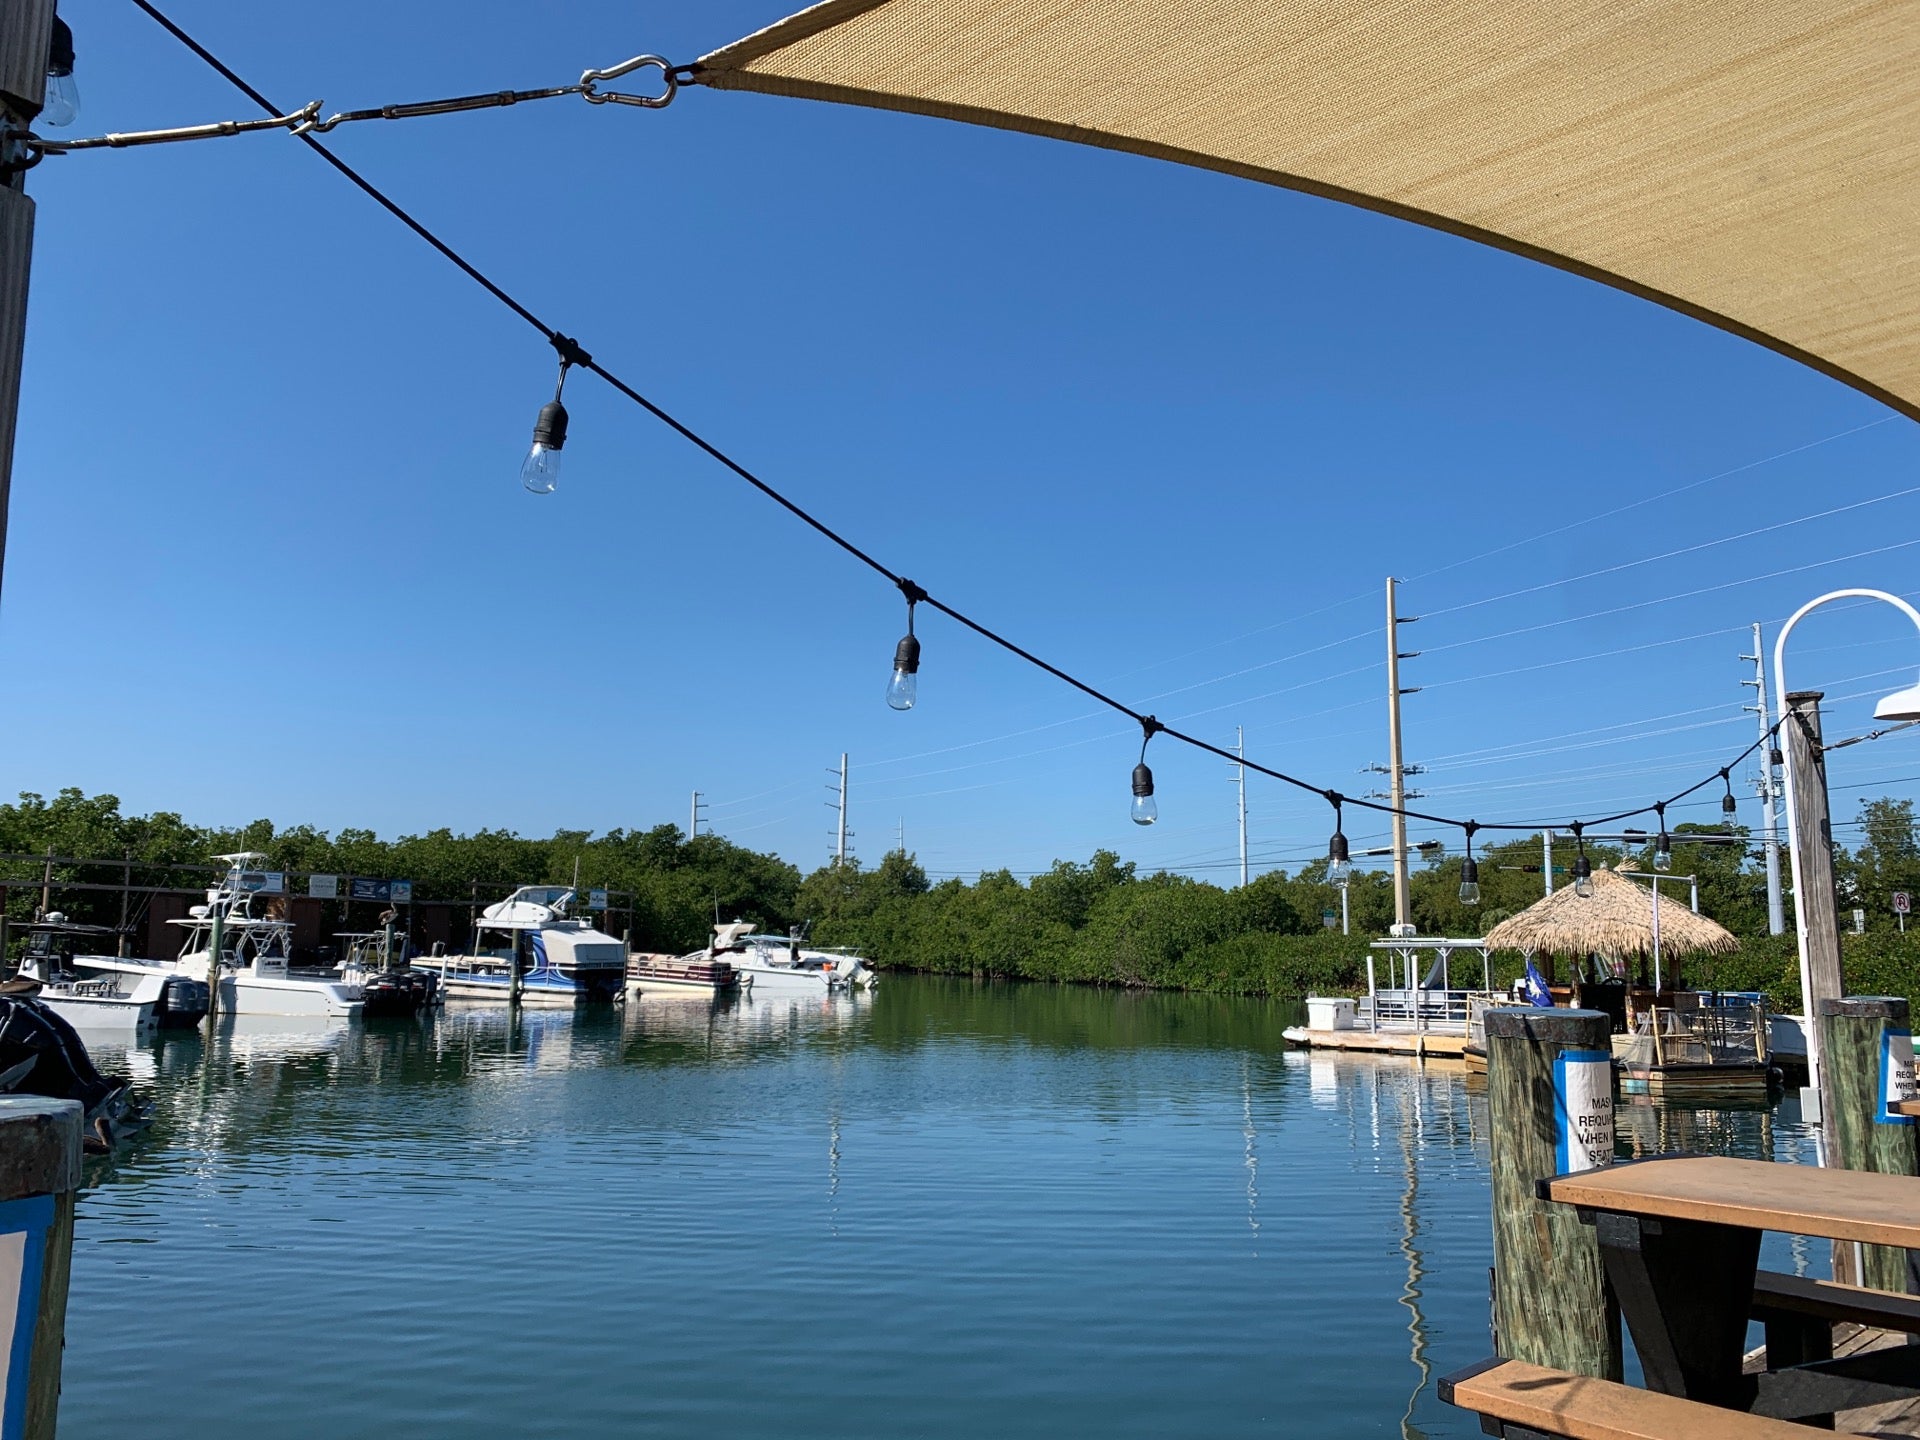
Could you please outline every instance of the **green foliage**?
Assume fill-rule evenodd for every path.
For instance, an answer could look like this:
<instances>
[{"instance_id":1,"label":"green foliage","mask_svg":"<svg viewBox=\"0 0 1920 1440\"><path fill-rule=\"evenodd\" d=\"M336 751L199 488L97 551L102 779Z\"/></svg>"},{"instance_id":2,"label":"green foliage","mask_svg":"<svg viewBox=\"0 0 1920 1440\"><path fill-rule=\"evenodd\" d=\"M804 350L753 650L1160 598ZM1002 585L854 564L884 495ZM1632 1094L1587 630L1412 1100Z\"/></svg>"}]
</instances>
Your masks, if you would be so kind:
<instances>
[{"instance_id":1,"label":"green foliage","mask_svg":"<svg viewBox=\"0 0 1920 1440\"><path fill-rule=\"evenodd\" d=\"M682 952L704 943L714 918L751 920L770 930L810 921L817 942L857 946L882 968L1242 995L1352 991L1364 985L1368 938L1386 933L1394 917L1391 881L1383 871L1356 873L1347 892L1352 936L1324 929L1320 917L1341 907L1321 859L1292 874L1275 870L1234 891L1164 872L1142 876L1112 851L1097 851L1085 864L1062 860L1024 884L1005 870L934 884L910 854L891 852L874 869L832 864L802 878L795 866L708 834L688 839L672 824L600 834L563 830L543 840L494 829L459 836L444 828L385 841L365 829L278 828L265 818L237 828L195 827L174 813L123 816L117 797L65 789L50 800L31 792L0 808L0 850L15 855L84 857L101 863L54 865L55 882L118 882L131 861L136 883L185 888L206 884L210 856L243 848L264 851L271 869L411 879L420 901L496 898L514 885L573 882L631 894L636 948ZM1920 997L1920 933L1897 934L1891 915L1892 890L1920 891L1920 843L1911 802L1882 799L1862 804L1862 846L1836 854L1842 913L1858 903L1869 915L1869 933L1842 937L1849 991ZM1743 938L1740 952L1688 962L1687 980L1704 988L1761 990L1781 1009L1799 1006L1794 938L1766 935L1764 878L1751 845L1687 845L1685 835L1721 835L1719 827L1676 826L1675 870L1699 876L1702 909ZM1478 847L1482 904L1460 905L1458 856L1434 856L1411 877L1412 916L1420 933L1473 936L1540 899L1541 841L1533 836ZM118 918L118 895L69 890L58 901L75 918L109 923ZM36 899L41 863L12 861L10 915L24 919ZM1650 853L1588 846L1593 863L1649 867ZM1495 956L1494 985L1512 980L1519 961ZM1572 854L1563 841L1553 857L1564 868Z\"/></svg>"},{"instance_id":2,"label":"green foliage","mask_svg":"<svg viewBox=\"0 0 1920 1440\"><path fill-rule=\"evenodd\" d=\"M238 829L191 826L172 813L126 818L116 797L66 789L49 802L37 794L22 794L17 804L0 806L0 851L16 855L97 858L114 864L55 864L55 882L118 883L124 873L115 856L135 862L134 883L189 888L209 883L204 867L215 854L255 849L268 855L268 869L413 880L417 901L495 899L517 885L571 883L577 871L581 888L602 887L633 894L632 942L639 949L683 952L705 944L716 909L725 918L748 918L782 929L800 917L794 901L801 881L796 867L708 834L688 840L670 823L644 831L615 830L597 838L584 831L561 831L549 839L527 838L499 829L458 836L445 828L386 841L365 829L346 828L330 836L307 825L280 830L264 818ZM58 904L75 919L112 924L119 916L119 896L68 890ZM38 893L23 889L11 893L9 916L27 919ZM15 861L8 873L20 881L39 880L41 866Z\"/></svg>"}]
</instances>

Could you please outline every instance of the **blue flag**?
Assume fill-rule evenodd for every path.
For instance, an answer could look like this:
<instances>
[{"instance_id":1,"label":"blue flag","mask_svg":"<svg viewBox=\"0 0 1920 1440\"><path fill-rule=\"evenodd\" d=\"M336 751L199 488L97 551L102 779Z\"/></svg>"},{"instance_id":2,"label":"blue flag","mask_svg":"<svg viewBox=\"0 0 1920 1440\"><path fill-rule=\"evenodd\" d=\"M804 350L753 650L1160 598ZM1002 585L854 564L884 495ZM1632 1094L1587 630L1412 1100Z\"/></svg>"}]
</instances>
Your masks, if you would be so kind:
<instances>
[{"instance_id":1,"label":"blue flag","mask_svg":"<svg viewBox=\"0 0 1920 1440\"><path fill-rule=\"evenodd\" d=\"M1552 1008L1553 1002L1545 980L1529 958L1522 987L1527 1002L1535 1007Z\"/></svg>"}]
</instances>

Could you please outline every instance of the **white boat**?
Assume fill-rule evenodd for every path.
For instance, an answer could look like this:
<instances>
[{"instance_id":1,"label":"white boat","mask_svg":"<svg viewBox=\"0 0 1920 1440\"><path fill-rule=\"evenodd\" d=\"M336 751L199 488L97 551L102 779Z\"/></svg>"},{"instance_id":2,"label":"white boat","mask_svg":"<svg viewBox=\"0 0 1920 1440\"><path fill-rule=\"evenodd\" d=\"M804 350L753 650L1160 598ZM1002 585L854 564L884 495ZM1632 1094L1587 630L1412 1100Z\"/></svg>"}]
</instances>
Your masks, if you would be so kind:
<instances>
[{"instance_id":1,"label":"white boat","mask_svg":"<svg viewBox=\"0 0 1920 1440\"><path fill-rule=\"evenodd\" d=\"M227 1015L342 1016L360 1013L364 993L357 974L294 970L290 964L292 926L283 916L253 914L254 894L244 881L247 873L268 857L253 851L215 857L230 865L223 881L207 890L207 903L192 907L187 918L168 921L187 930L180 954L172 962L101 956L74 956L75 967L101 975L136 976L175 974L207 982L215 966L211 954L214 930L219 928L219 1009Z\"/></svg>"},{"instance_id":2,"label":"white boat","mask_svg":"<svg viewBox=\"0 0 1920 1440\"><path fill-rule=\"evenodd\" d=\"M797 934L782 936L755 932L751 921L716 925L712 945L701 955L730 963L754 994L828 994L874 985L874 976L861 957L846 951L805 947Z\"/></svg>"},{"instance_id":3,"label":"white boat","mask_svg":"<svg viewBox=\"0 0 1920 1440\"><path fill-rule=\"evenodd\" d=\"M106 927L71 923L57 910L41 921L23 927L29 936L15 979L37 987L32 996L78 1029L142 1033L162 1026L192 1026L204 1018L209 1004L206 984L181 975L157 972L133 974L79 974L75 968L77 951L122 933Z\"/></svg>"},{"instance_id":4,"label":"white boat","mask_svg":"<svg viewBox=\"0 0 1920 1440\"><path fill-rule=\"evenodd\" d=\"M624 942L566 914L576 895L571 887L526 886L483 910L477 925L475 954L415 956L411 967L438 975L448 1000L511 1000L517 980L519 1002L525 1005L570 1005L582 1000L614 1000L623 997L628 965Z\"/></svg>"}]
</instances>

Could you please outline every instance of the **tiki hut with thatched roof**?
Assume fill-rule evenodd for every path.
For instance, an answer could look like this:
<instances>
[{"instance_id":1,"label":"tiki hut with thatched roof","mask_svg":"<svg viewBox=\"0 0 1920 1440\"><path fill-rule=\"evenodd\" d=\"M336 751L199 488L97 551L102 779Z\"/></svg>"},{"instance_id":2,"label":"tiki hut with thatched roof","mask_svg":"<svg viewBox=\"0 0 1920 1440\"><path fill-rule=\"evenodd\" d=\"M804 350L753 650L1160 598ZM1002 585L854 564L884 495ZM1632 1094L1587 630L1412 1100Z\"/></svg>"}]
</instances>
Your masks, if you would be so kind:
<instances>
[{"instance_id":1,"label":"tiki hut with thatched roof","mask_svg":"<svg viewBox=\"0 0 1920 1440\"><path fill-rule=\"evenodd\" d=\"M1593 894L1583 898L1570 884L1490 929L1484 940L1489 949L1511 949L1544 956L1599 957L1623 962L1656 956L1654 892L1609 869L1599 869L1592 876ZM1657 957L1674 962L1688 955L1725 953L1738 949L1738 939L1718 923L1696 913L1670 895L1659 896Z\"/></svg>"}]
</instances>

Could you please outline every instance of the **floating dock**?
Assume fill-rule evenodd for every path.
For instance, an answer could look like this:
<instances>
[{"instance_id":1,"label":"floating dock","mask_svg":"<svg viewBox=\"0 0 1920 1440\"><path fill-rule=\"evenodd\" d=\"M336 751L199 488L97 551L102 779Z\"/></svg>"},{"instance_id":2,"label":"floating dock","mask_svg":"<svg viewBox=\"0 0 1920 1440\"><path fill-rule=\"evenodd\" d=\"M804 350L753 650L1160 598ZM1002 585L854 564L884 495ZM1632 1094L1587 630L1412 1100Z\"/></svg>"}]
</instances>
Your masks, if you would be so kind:
<instances>
[{"instance_id":1,"label":"floating dock","mask_svg":"<svg viewBox=\"0 0 1920 1440\"><path fill-rule=\"evenodd\" d=\"M1430 1030L1368 1029L1319 1029L1296 1025L1283 1031L1283 1036L1291 1043L1311 1048L1412 1055L1428 1058L1462 1059L1467 1043L1466 1034L1438 1033Z\"/></svg>"}]
</instances>

